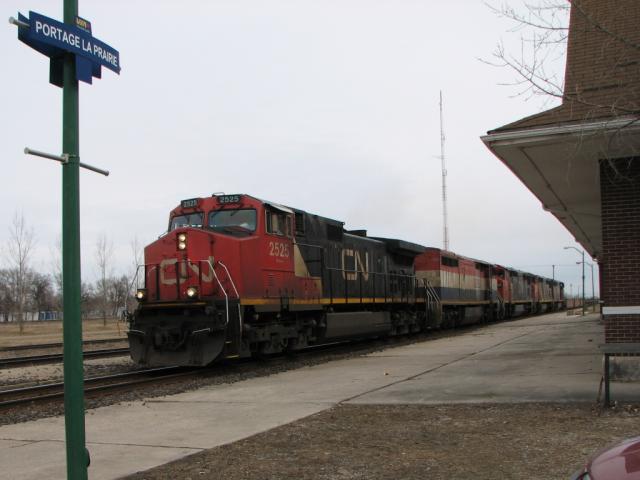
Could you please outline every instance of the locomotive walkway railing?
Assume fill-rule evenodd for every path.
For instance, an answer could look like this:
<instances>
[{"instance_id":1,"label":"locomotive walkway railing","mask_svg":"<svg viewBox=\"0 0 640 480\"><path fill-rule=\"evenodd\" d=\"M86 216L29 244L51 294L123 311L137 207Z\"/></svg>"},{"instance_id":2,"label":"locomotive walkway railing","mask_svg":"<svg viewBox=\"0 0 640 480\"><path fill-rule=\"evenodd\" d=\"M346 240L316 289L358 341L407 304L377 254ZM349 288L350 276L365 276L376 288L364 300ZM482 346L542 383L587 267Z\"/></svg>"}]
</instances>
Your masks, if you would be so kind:
<instances>
[{"instance_id":1,"label":"locomotive walkway railing","mask_svg":"<svg viewBox=\"0 0 640 480\"><path fill-rule=\"evenodd\" d=\"M164 270L162 272L159 264L148 264L138 265L133 279L129 287L130 292L134 286L139 289L141 281L140 269L144 269L144 288L154 291L156 301L162 301L161 295L162 285L169 287L175 284L175 298L166 298L167 302L182 299L181 286L197 274L198 288L201 295L205 294L203 278L204 266L207 265L209 271L205 275L211 275L211 279L205 283L215 280L225 299L226 324L228 325L230 318L229 309L230 289L224 287L223 283L215 268L218 264L223 270L237 300L240 298L237 288L227 266L220 261L202 260L194 261L187 259L164 266ZM171 265L176 278L163 278L168 271ZM240 325L242 329L242 319L240 303L238 301L238 312Z\"/></svg>"},{"instance_id":2,"label":"locomotive walkway railing","mask_svg":"<svg viewBox=\"0 0 640 480\"><path fill-rule=\"evenodd\" d=\"M240 332L242 332L243 322L240 301L239 303L240 297L238 291L231 275L226 265L223 262L219 261L216 263L224 268L228 279L232 286L236 296L238 300L237 309L238 307L238 313ZM229 317L228 296L221 284L220 286L225 293L227 314L227 325L229 322ZM208 261L211 269L217 280L217 276L215 273L215 269L213 265Z\"/></svg>"},{"instance_id":3,"label":"locomotive walkway railing","mask_svg":"<svg viewBox=\"0 0 640 480\"><path fill-rule=\"evenodd\" d=\"M170 306L177 300L183 300L188 288L182 291L180 285L194 286L194 279L197 278L197 299L216 295L216 285L224 298L225 318L224 328L228 328L231 321L230 300L234 295L237 300L236 304L238 311L237 335L241 336L243 328L243 318L238 289L227 266L222 262L209 259L194 261L188 259L166 264L153 264L139 265L130 287L140 285L140 269L144 268L144 287L148 293L155 293L154 298L157 302L165 303ZM192 336L212 332L212 327L192 331ZM175 283L175 292L171 294L172 288ZM136 333L144 335L144 331ZM130 318L130 314L126 314Z\"/></svg>"},{"instance_id":4,"label":"locomotive walkway railing","mask_svg":"<svg viewBox=\"0 0 640 480\"><path fill-rule=\"evenodd\" d=\"M406 274L382 272L368 272L362 269L349 269L330 267L325 267L324 271L328 273L329 299L332 304L339 298L343 298L345 303L369 303L363 301L367 299L372 303L394 303L398 302L415 303L418 297L418 282L415 276ZM357 287L352 284L357 280Z\"/></svg>"},{"instance_id":5,"label":"locomotive walkway railing","mask_svg":"<svg viewBox=\"0 0 640 480\"><path fill-rule=\"evenodd\" d=\"M226 319L225 328L229 323L229 297L220 280L215 271L215 268L211 261L207 259L205 261L209 266L213 276L218 284L225 297L225 309ZM201 276L201 268L199 271ZM237 289L236 294L237 296ZM228 275L228 269L227 272ZM235 284L234 287L235 290ZM230 274L229 277L230 279Z\"/></svg>"},{"instance_id":6,"label":"locomotive walkway railing","mask_svg":"<svg viewBox=\"0 0 640 480\"><path fill-rule=\"evenodd\" d=\"M427 311L440 311L441 300L438 294L434 288L428 280L424 277L423 281L425 288L425 292L427 299Z\"/></svg>"}]
</instances>

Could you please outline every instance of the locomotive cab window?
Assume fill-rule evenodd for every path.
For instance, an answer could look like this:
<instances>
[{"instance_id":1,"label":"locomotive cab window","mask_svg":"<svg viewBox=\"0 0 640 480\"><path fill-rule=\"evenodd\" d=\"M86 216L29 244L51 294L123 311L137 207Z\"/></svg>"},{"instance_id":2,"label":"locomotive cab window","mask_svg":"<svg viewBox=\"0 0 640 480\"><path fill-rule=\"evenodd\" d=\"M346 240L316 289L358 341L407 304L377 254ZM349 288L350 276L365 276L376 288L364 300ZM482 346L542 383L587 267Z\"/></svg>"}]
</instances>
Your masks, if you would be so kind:
<instances>
[{"instance_id":1,"label":"locomotive cab window","mask_svg":"<svg viewBox=\"0 0 640 480\"><path fill-rule=\"evenodd\" d=\"M179 228L184 227L188 227L203 228L203 212L196 212L194 213L174 216L171 220L169 229L170 231Z\"/></svg>"},{"instance_id":2,"label":"locomotive cab window","mask_svg":"<svg viewBox=\"0 0 640 480\"><path fill-rule=\"evenodd\" d=\"M209 228L221 230L227 233L251 233L256 230L257 216L255 209L234 209L228 210L220 210L209 212L208 225Z\"/></svg>"},{"instance_id":3,"label":"locomotive cab window","mask_svg":"<svg viewBox=\"0 0 640 480\"><path fill-rule=\"evenodd\" d=\"M291 237L291 218L289 214L278 210L266 209L266 232L270 234Z\"/></svg>"},{"instance_id":4,"label":"locomotive cab window","mask_svg":"<svg viewBox=\"0 0 640 480\"><path fill-rule=\"evenodd\" d=\"M459 263L457 259L442 256L442 265L453 267L458 267Z\"/></svg>"}]
</instances>

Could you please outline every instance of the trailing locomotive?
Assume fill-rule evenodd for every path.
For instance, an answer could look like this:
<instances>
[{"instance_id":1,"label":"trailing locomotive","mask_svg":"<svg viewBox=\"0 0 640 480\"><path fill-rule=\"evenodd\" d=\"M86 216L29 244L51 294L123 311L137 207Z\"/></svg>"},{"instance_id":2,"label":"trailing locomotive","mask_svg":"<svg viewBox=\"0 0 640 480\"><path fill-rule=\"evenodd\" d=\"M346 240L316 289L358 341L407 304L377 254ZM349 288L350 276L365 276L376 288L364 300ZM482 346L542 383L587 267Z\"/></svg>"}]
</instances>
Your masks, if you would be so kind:
<instances>
[{"instance_id":1,"label":"trailing locomotive","mask_svg":"<svg viewBox=\"0 0 640 480\"><path fill-rule=\"evenodd\" d=\"M129 341L132 359L139 363L153 365L207 365L219 358L234 358L297 350L310 345L351 338L405 334L444 326L448 327L563 307L563 287L560 283L397 239L367 237L366 231L347 231L341 222L245 195L215 195L185 200L171 212L167 233L145 248L145 264L139 268L138 279L145 284L137 292L138 306L130 316Z\"/></svg>"}]
</instances>

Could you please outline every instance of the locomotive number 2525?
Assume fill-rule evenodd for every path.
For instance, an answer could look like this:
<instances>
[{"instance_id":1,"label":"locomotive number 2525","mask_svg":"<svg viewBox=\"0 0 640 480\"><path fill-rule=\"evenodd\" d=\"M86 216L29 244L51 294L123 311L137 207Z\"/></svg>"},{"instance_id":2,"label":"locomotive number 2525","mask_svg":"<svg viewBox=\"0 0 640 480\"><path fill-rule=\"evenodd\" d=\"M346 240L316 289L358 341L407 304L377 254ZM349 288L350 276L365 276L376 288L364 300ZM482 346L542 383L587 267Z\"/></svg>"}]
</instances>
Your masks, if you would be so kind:
<instances>
[{"instance_id":1,"label":"locomotive number 2525","mask_svg":"<svg viewBox=\"0 0 640 480\"><path fill-rule=\"evenodd\" d=\"M291 255L290 254L289 245L281 242L277 242L269 241L269 255L271 256L287 258Z\"/></svg>"}]
</instances>

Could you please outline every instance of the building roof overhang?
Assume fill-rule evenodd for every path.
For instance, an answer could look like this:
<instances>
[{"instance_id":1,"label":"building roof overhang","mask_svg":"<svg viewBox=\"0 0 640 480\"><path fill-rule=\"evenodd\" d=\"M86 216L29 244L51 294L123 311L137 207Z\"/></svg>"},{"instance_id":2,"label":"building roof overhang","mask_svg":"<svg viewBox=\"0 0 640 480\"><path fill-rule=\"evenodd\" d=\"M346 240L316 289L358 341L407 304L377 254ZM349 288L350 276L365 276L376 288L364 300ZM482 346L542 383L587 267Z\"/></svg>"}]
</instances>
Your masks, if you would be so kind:
<instances>
[{"instance_id":1,"label":"building roof overhang","mask_svg":"<svg viewBox=\"0 0 640 480\"><path fill-rule=\"evenodd\" d=\"M529 189L541 202L544 209L550 212L565 226L592 257L597 258L602 250L600 179L600 161L640 155L640 124L636 116L594 121L517 129L505 128L494 130L481 138L484 143Z\"/></svg>"}]
</instances>

